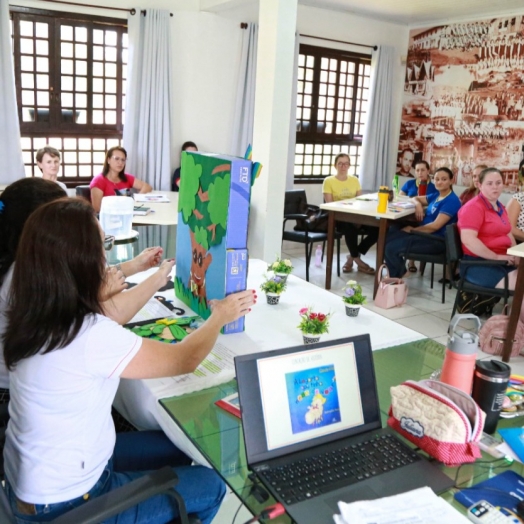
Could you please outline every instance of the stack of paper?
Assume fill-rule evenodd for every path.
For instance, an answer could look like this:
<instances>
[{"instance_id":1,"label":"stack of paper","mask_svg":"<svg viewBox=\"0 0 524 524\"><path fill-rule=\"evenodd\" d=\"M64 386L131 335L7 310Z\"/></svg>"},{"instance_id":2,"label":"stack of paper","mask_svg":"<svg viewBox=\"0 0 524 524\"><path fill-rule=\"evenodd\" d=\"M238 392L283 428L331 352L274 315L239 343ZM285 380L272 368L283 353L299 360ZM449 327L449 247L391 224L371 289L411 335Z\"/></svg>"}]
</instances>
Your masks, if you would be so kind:
<instances>
[{"instance_id":1,"label":"stack of paper","mask_svg":"<svg viewBox=\"0 0 524 524\"><path fill-rule=\"evenodd\" d=\"M334 515L335 524L466 524L470 522L467 518L461 514L443 499L438 497L428 486L397 495L368 501L359 501L348 504L343 502L339 502L340 515Z\"/></svg>"}]
</instances>

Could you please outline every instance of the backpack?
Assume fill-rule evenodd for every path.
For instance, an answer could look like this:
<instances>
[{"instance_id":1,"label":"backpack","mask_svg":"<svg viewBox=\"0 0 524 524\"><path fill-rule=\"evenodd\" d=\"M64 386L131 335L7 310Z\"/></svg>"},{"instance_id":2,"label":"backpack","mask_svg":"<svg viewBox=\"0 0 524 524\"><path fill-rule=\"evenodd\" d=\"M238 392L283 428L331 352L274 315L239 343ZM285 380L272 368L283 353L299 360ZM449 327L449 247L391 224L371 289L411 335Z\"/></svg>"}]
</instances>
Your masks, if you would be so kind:
<instances>
[{"instance_id":1,"label":"backpack","mask_svg":"<svg viewBox=\"0 0 524 524\"><path fill-rule=\"evenodd\" d=\"M502 313L497 315L491 316L483 325L479 332L479 344L480 348L483 352L495 355L501 355L502 353L510 317L506 314L507 304ZM511 356L517 356L524 348L524 325L519 319L517 326L511 352Z\"/></svg>"},{"instance_id":2,"label":"backpack","mask_svg":"<svg viewBox=\"0 0 524 524\"><path fill-rule=\"evenodd\" d=\"M461 314L469 313L478 316L491 316L495 305L499 302L501 297L486 295L463 291L461 291L458 297L457 304L457 312Z\"/></svg>"}]
</instances>

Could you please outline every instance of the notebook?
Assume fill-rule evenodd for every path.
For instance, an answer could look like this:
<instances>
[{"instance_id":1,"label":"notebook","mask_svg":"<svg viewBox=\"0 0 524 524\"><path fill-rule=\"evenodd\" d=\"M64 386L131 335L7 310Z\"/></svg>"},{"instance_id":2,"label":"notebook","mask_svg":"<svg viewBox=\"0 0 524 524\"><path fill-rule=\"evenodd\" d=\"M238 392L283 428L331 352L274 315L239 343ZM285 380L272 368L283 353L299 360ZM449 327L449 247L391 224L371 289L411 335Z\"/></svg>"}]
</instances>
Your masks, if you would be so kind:
<instances>
[{"instance_id":1,"label":"notebook","mask_svg":"<svg viewBox=\"0 0 524 524\"><path fill-rule=\"evenodd\" d=\"M453 481L436 467L400 441L389 428L382 428L370 339L369 334L327 342L235 357L235 364L248 465L276 500L282 503L291 517L299 524L318 524L333 522L333 514L338 512L337 501L350 502L393 495L424 486L430 486L437 494L453 486Z\"/></svg>"}]
</instances>

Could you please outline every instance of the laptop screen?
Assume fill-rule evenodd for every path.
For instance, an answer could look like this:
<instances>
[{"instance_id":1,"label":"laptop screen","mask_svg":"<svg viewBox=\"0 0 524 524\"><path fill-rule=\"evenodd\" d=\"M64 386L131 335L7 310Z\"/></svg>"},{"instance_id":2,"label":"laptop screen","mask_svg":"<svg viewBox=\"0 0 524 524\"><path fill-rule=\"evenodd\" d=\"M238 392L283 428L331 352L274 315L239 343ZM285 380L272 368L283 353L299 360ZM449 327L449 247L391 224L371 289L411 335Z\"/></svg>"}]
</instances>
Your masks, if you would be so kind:
<instances>
[{"instance_id":1,"label":"laptop screen","mask_svg":"<svg viewBox=\"0 0 524 524\"><path fill-rule=\"evenodd\" d=\"M250 464L312 447L316 445L380 427L380 417L370 341L368 335L315 344L311 349L303 346L239 357L235 361L248 460Z\"/></svg>"}]
</instances>

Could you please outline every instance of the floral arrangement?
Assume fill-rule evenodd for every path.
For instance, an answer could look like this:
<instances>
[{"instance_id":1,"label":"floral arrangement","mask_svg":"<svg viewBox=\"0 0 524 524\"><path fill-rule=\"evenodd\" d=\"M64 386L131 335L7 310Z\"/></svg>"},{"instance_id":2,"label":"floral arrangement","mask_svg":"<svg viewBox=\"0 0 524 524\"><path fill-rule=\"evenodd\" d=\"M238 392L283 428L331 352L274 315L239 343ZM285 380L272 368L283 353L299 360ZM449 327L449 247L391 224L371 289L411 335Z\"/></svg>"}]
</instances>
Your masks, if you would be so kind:
<instances>
[{"instance_id":1,"label":"floral arrangement","mask_svg":"<svg viewBox=\"0 0 524 524\"><path fill-rule=\"evenodd\" d=\"M268 271L272 271L275 273L280 273L288 275L293 271L293 265L289 259L282 259L277 256L276 261L268 266Z\"/></svg>"},{"instance_id":2,"label":"floral arrangement","mask_svg":"<svg viewBox=\"0 0 524 524\"><path fill-rule=\"evenodd\" d=\"M342 300L347 304L358 305L364 304L366 301L366 297L362 293L362 287L354 280L349 280L343 289L345 294L342 296Z\"/></svg>"},{"instance_id":3,"label":"floral arrangement","mask_svg":"<svg viewBox=\"0 0 524 524\"><path fill-rule=\"evenodd\" d=\"M275 293L280 295L286 288L286 279L278 276L274 276L261 284L260 289L266 293Z\"/></svg>"},{"instance_id":4,"label":"floral arrangement","mask_svg":"<svg viewBox=\"0 0 524 524\"><path fill-rule=\"evenodd\" d=\"M317 335L327 333L329 328L329 318L331 317L331 313L326 314L313 312L311 307L306 307L299 310L299 314L301 318L300 324L297 326L304 334Z\"/></svg>"}]
</instances>

